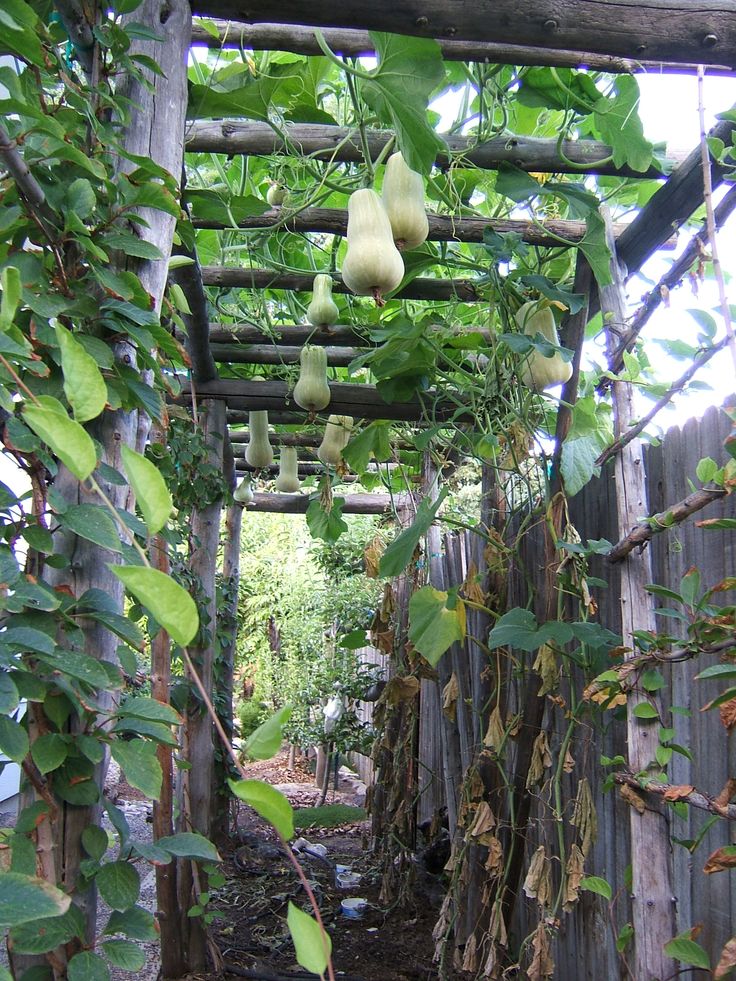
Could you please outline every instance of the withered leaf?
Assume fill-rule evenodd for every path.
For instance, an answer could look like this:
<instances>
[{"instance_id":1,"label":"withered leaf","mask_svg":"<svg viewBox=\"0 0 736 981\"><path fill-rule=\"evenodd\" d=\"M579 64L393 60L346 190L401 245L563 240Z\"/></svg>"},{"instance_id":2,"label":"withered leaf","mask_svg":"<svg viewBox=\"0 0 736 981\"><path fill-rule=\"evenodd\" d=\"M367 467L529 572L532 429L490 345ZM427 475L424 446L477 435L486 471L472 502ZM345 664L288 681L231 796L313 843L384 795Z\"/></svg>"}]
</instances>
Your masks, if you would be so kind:
<instances>
[{"instance_id":1,"label":"withered leaf","mask_svg":"<svg viewBox=\"0 0 736 981\"><path fill-rule=\"evenodd\" d=\"M466 598L481 605L485 603L486 595L480 584L479 579L480 579L477 568L474 562L471 562L464 582L462 586L463 593Z\"/></svg>"},{"instance_id":2,"label":"withered leaf","mask_svg":"<svg viewBox=\"0 0 736 981\"><path fill-rule=\"evenodd\" d=\"M534 786L542 780L544 774L544 770L551 767L552 763L552 759L548 744L547 736L546 732L542 731L538 735L534 741L529 769L527 774L526 785L528 789Z\"/></svg>"},{"instance_id":3,"label":"withered leaf","mask_svg":"<svg viewBox=\"0 0 736 981\"><path fill-rule=\"evenodd\" d=\"M575 765L575 760L568 745L568 747L566 751L565 758L563 765L563 769L565 773L570 773L574 771Z\"/></svg>"},{"instance_id":4,"label":"withered leaf","mask_svg":"<svg viewBox=\"0 0 736 981\"><path fill-rule=\"evenodd\" d=\"M703 870L707 874L711 874L736 867L736 846L731 845L722 847L714 851L708 858Z\"/></svg>"},{"instance_id":5,"label":"withered leaf","mask_svg":"<svg viewBox=\"0 0 736 981\"><path fill-rule=\"evenodd\" d=\"M463 954L461 971L466 972L475 973L478 967L478 959L477 942L475 934L471 934L466 942Z\"/></svg>"},{"instance_id":6,"label":"withered leaf","mask_svg":"<svg viewBox=\"0 0 736 981\"><path fill-rule=\"evenodd\" d=\"M559 679L559 670L556 657L552 648L548 644L543 644L539 649L532 669L541 677L542 682L539 692L540 697L557 690Z\"/></svg>"},{"instance_id":7,"label":"withered leaf","mask_svg":"<svg viewBox=\"0 0 736 981\"><path fill-rule=\"evenodd\" d=\"M487 729L484 738L484 745L489 748L498 751L503 744L505 732L499 706L497 704L490 716Z\"/></svg>"},{"instance_id":8,"label":"withered leaf","mask_svg":"<svg viewBox=\"0 0 736 981\"><path fill-rule=\"evenodd\" d=\"M524 893L530 898L535 898L540 905L544 906L548 904L551 894L551 865L546 855L545 847L540 844L533 856L523 886Z\"/></svg>"},{"instance_id":9,"label":"withered leaf","mask_svg":"<svg viewBox=\"0 0 736 981\"><path fill-rule=\"evenodd\" d=\"M571 824L577 828L581 851L586 858L597 836L597 816L588 780L583 776L578 784L571 820Z\"/></svg>"},{"instance_id":10,"label":"withered leaf","mask_svg":"<svg viewBox=\"0 0 736 981\"><path fill-rule=\"evenodd\" d=\"M719 713L721 721L725 728L730 732L736 725L736 697L722 704L719 708Z\"/></svg>"},{"instance_id":11,"label":"withered leaf","mask_svg":"<svg viewBox=\"0 0 736 981\"><path fill-rule=\"evenodd\" d=\"M492 837L488 843L488 856L485 863L485 869L493 876L502 875L504 867L504 861L503 852L500 840L496 837Z\"/></svg>"},{"instance_id":12,"label":"withered leaf","mask_svg":"<svg viewBox=\"0 0 736 981\"><path fill-rule=\"evenodd\" d=\"M577 844L573 844L567 861L565 870L566 878L563 905L563 910L569 912L578 901L579 897L579 888L584 872L584 856Z\"/></svg>"},{"instance_id":13,"label":"withered leaf","mask_svg":"<svg viewBox=\"0 0 736 981\"><path fill-rule=\"evenodd\" d=\"M477 807L473 821L468 831L468 835L479 839L483 836L488 834L495 828L496 822L495 817L490 806L486 801L482 801ZM485 844L488 842L480 842Z\"/></svg>"},{"instance_id":14,"label":"withered leaf","mask_svg":"<svg viewBox=\"0 0 736 981\"><path fill-rule=\"evenodd\" d=\"M443 690L443 701L442 706L444 715L454 722L456 721L457 701L459 694L459 688L457 679L454 671Z\"/></svg>"},{"instance_id":15,"label":"withered leaf","mask_svg":"<svg viewBox=\"0 0 736 981\"><path fill-rule=\"evenodd\" d=\"M541 981L554 975L554 963L551 956L549 943L544 922L540 921L535 932L532 942L533 956L527 975L528 981Z\"/></svg>"},{"instance_id":16,"label":"withered leaf","mask_svg":"<svg viewBox=\"0 0 736 981\"><path fill-rule=\"evenodd\" d=\"M717 966L714 973L714 979L718 980L726 976L736 965L736 937L729 940L724 947Z\"/></svg>"},{"instance_id":17,"label":"withered leaf","mask_svg":"<svg viewBox=\"0 0 736 981\"><path fill-rule=\"evenodd\" d=\"M404 701L408 701L417 696L420 688L420 681L416 678L412 676L396 676L388 682L383 694L387 702L392 705L397 705Z\"/></svg>"},{"instance_id":18,"label":"withered leaf","mask_svg":"<svg viewBox=\"0 0 736 981\"><path fill-rule=\"evenodd\" d=\"M646 806L644 801L640 794L627 784L625 784L620 787L620 796L640 814L644 813L646 809Z\"/></svg>"},{"instance_id":19,"label":"withered leaf","mask_svg":"<svg viewBox=\"0 0 736 981\"><path fill-rule=\"evenodd\" d=\"M671 785L665 792L663 796L665 800L672 801L676 801L685 798L694 791L693 785Z\"/></svg>"}]
</instances>

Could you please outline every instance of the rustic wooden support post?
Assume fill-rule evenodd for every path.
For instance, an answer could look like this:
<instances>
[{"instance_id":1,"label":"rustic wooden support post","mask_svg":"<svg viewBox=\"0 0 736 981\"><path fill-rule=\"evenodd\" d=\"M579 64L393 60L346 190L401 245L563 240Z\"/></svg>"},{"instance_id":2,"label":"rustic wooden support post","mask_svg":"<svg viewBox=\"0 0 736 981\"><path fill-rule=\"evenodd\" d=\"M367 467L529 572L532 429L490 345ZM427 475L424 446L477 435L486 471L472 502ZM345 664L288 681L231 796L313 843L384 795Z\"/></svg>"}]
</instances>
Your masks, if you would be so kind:
<instances>
[{"instance_id":1,"label":"rustic wooden support post","mask_svg":"<svg viewBox=\"0 0 736 981\"><path fill-rule=\"evenodd\" d=\"M672 977L675 963L665 955L664 945L675 936L675 902L672 882L671 851L666 810L649 799L642 813L630 806L634 951L630 966L636 981L649 981ZM646 548L637 556L630 555L619 567L623 645L632 657L636 652L635 632L657 630L652 603L644 586L652 580L650 551ZM614 462L619 536L623 537L641 516L649 513L642 445L638 438L624 446ZM599 291L609 357L614 361L622 332L626 329L625 272L618 263L610 229L610 219L606 213L608 244L613 256L611 267L613 282ZM637 705L646 699L635 691L630 691L627 700L627 721L628 763L631 773L647 772L655 757L659 721L637 718L634 713ZM634 404L635 386L630 382L616 381L612 387L615 436L625 433L638 414ZM651 701L654 696L649 692L646 700Z\"/></svg>"},{"instance_id":2,"label":"rustic wooden support post","mask_svg":"<svg viewBox=\"0 0 736 981\"><path fill-rule=\"evenodd\" d=\"M238 621L241 534L243 506L231 500L225 511L225 536L223 546L221 582L220 587L223 593L223 602L219 609L218 631L222 639L219 654L219 687L218 712L225 731L231 741L234 732L233 711L234 666ZM222 752L215 763L215 801L220 803L214 815L212 832L214 841L224 840L229 832L229 810L227 803L230 793L226 785L226 778L229 774L229 761ZM226 478L232 489L235 483L232 456L232 447L226 437L225 448L225 468Z\"/></svg>"},{"instance_id":3,"label":"rustic wooden support post","mask_svg":"<svg viewBox=\"0 0 736 981\"><path fill-rule=\"evenodd\" d=\"M215 654L217 613L215 583L222 500L218 498L193 510L191 520L189 569L200 597L200 634L197 645L189 648L190 658L206 692L211 697L213 690L213 667ZM214 792L214 747L212 722L205 707L192 694L185 715L184 736L185 756L191 768L183 772L180 790L181 802L180 831L195 830L209 839L212 833ZM190 972L203 970L207 967L206 932L200 918L187 918L187 912L206 888L205 875L190 864L182 869L178 884L180 917L190 924L186 946L187 967ZM201 405L201 424L208 453L207 463L222 470L225 404L218 400L205 400Z\"/></svg>"}]
</instances>

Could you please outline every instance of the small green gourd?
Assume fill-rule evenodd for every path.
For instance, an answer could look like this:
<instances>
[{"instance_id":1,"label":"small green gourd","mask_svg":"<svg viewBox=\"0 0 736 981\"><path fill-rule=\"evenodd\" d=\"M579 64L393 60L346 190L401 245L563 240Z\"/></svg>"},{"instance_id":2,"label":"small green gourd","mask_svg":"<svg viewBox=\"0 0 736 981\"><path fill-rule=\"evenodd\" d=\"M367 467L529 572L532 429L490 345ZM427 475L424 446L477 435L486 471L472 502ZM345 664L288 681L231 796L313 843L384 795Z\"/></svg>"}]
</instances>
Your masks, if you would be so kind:
<instances>
[{"instance_id":1,"label":"small green gourd","mask_svg":"<svg viewBox=\"0 0 736 981\"><path fill-rule=\"evenodd\" d=\"M332 278L326 274L319 274L314 277L313 288L313 297L307 309L307 319L309 323L316 327L332 326L337 321L339 314L338 309L332 298Z\"/></svg>"},{"instance_id":2,"label":"small green gourd","mask_svg":"<svg viewBox=\"0 0 736 981\"><path fill-rule=\"evenodd\" d=\"M328 405L330 400L330 391L327 379L327 354L324 348L312 345L305 345L300 352L300 362L301 366L299 378L293 392L293 396L296 404L310 412L320 411Z\"/></svg>"},{"instance_id":3,"label":"small green gourd","mask_svg":"<svg viewBox=\"0 0 736 981\"><path fill-rule=\"evenodd\" d=\"M336 466L342 461L342 452L349 441L353 424L353 418L349 416L330 415L326 424L323 439L317 451L317 457L324 464L328 466Z\"/></svg>"},{"instance_id":4,"label":"small green gourd","mask_svg":"<svg viewBox=\"0 0 736 981\"><path fill-rule=\"evenodd\" d=\"M279 468L279 474L275 483L275 490L282 493L294 493L300 491L300 481L298 475L298 466L297 451L296 447L290 446L282 446L280 455Z\"/></svg>"},{"instance_id":5,"label":"small green gourd","mask_svg":"<svg viewBox=\"0 0 736 981\"><path fill-rule=\"evenodd\" d=\"M383 295L397 288L404 275L404 262L394 244L390 221L380 197L371 189L360 189L353 193L348 201L347 251L341 270L343 282L356 295L372 296L380 307L384 304Z\"/></svg>"},{"instance_id":6,"label":"small green gourd","mask_svg":"<svg viewBox=\"0 0 736 981\"><path fill-rule=\"evenodd\" d=\"M534 348L526 357L521 366L520 378L523 384L538 392L567 382L572 374L572 363L565 361L560 353L556 353L551 357L547 357ZM539 301L530 301L521 306L515 316L516 323L525 335L533 337L539 333L550 343L559 347L559 339L552 310L548 306L540 307Z\"/></svg>"},{"instance_id":7,"label":"small green gourd","mask_svg":"<svg viewBox=\"0 0 736 981\"><path fill-rule=\"evenodd\" d=\"M267 190L266 197L267 203L273 207L280 207L285 204L288 196L288 191L284 186L278 183L272 183Z\"/></svg>"},{"instance_id":8,"label":"small green gourd","mask_svg":"<svg viewBox=\"0 0 736 981\"><path fill-rule=\"evenodd\" d=\"M251 410L249 414L249 441L246 448L245 455L246 462L251 466L257 469L261 469L271 465L274 457L272 448L269 441L268 426L268 410ZM265 380L260 377L255 377L251 380L261 382Z\"/></svg>"},{"instance_id":9,"label":"small green gourd","mask_svg":"<svg viewBox=\"0 0 736 981\"><path fill-rule=\"evenodd\" d=\"M429 225L424 204L424 184L422 176L408 167L401 153L397 152L390 157L386 165L383 186L383 202L391 225L394 242L400 251L416 248L426 240L429 232Z\"/></svg>"},{"instance_id":10,"label":"small green gourd","mask_svg":"<svg viewBox=\"0 0 736 981\"><path fill-rule=\"evenodd\" d=\"M250 474L246 474L238 485L233 493L233 497L236 502L245 505L252 503L254 499L254 493L251 484L251 479Z\"/></svg>"}]
</instances>

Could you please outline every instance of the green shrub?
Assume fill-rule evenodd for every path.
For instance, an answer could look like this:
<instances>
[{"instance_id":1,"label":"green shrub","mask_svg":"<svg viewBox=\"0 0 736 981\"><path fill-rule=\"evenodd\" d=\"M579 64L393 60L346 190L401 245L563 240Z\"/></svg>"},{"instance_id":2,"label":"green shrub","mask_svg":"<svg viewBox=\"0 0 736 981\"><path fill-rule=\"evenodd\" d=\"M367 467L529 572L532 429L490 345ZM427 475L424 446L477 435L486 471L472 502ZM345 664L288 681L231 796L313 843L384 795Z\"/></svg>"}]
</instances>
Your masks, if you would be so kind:
<instances>
[{"instance_id":1,"label":"green shrub","mask_svg":"<svg viewBox=\"0 0 736 981\"><path fill-rule=\"evenodd\" d=\"M338 826L343 824L354 823L365 820L367 815L364 808L342 804L331 804L318 807L297 808L294 812L294 824L297 829L305 829L317 827L325 828Z\"/></svg>"},{"instance_id":2,"label":"green shrub","mask_svg":"<svg viewBox=\"0 0 736 981\"><path fill-rule=\"evenodd\" d=\"M241 739L246 740L266 718L266 714L261 703L252 699L241 701L237 713L239 722L240 734Z\"/></svg>"}]
</instances>

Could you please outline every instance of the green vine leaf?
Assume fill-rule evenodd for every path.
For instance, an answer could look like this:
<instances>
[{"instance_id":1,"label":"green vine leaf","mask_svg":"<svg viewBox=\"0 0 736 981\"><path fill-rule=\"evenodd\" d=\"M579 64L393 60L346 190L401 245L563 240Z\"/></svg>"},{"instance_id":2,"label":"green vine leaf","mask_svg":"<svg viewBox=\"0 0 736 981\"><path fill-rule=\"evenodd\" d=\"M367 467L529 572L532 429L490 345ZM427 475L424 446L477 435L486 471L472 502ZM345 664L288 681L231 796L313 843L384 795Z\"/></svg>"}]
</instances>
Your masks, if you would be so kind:
<instances>
[{"instance_id":1,"label":"green vine leaf","mask_svg":"<svg viewBox=\"0 0 736 981\"><path fill-rule=\"evenodd\" d=\"M142 604L149 609L156 620L169 634L174 641L182 646L188 645L194 638L199 628L199 617L195 601L184 588L169 576L158 570L140 566L122 566L108 565L111 570L123 583L128 591Z\"/></svg>"},{"instance_id":2,"label":"green vine leaf","mask_svg":"<svg viewBox=\"0 0 736 981\"><path fill-rule=\"evenodd\" d=\"M64 391L77 422L83 423L95 418L104 410L107 400L107 386L95 360L64 326L58 323L55 326L56 338L60 348L64 381Z\"/></svg>"},{"instance_id":3,"label":"green vine leaf","mask_svg":"<svg viewBox=\"0 0 736 981\"><path fill-rule=\"evenodd\" d=\"M81 481L89 477L96 465L96 452L94 444L90 436L79 423L69 418L62 404L56 398L40 395L35 404L26 404L23 408L23 419L32 430L49 446L52 451L77 479Z\"/></svg>"},{"instance_id":4,"label":"green vine leaf","mask_svg":"<svg viewBox=\"0 0 736 981\"><path fill-rule=\"evenodd\" d=\"M448 489L444 488L434 503L428 499L422 500L418 507L414 522L397 536L388 546L381 557L379 564L379 577L384 578L394 577L401 574L410 562L421 539L429 529L436 517L445 499L449 493Z\"/></svg>"},{"instance_id":5,"label":"green vine leaf","mask_svg":"<svg viewBox=\"0 0 736 981\"><path fill-rule=\"evenodd\" d=\"M43 918L62 915L69 909L71 897L42 879L11 872L2 872L0 876L0 926L6 928Z\"/></svg>"},{"instance_id":6,"label":"green vine leaf","mask_svg":"<svg viewBox=\"0 0 736 981\"><path fill-rule=\"evenodd\" d=\"M247 739L243 747L244 754L249 758L255 760L263 760L272 758L279 750L283 741L283 727L290 717L292 712L291 708L287 707L282 709L259 726Z\"/></svg>"},{"instance_id":7,"label":"green vine leaf","mask_svg":"<svg viewBox=\"0 0 736 981\"><path fill-rule=\"evenodd\" d=\"M249 779L237 781L228 780L229 786L234 794L254 809L259 815L272 824L279 834L287 841L294 836L293 810L291 805L283 794L272 786L262 781Z\"/></svg>"},{"instance_id":8,"label":"green vine leaf","mask_svg":"<svg viewBox=\"0 0 736 981\"><path fill-rule=\"evenodd\" d=\"M123 464L150 535L156 535L166 523L171 513L173 506L171 495L161 474L155 465L149 460L129 447L124 445L121 450Z\"/></svg>"},{"instance_id":9,"label":"green vine leaf","mask_svg":"<svg viewBox=\"0 0 736 981\"><path fill-rule=\"evenodd\" d=\"M300 966L317 975L324 975L332 949L331 939L314 918L290 902L288 906L287 921L288 927L293 940L296 952L296 959Z\"/></svg>"},{"instance_id":10,"label":"green vine leaf","mask_svg":"<svg viewBox=\"0 0 736 981\"><path fill-rule=\"evenodd\" d=\"M414 592L409 603L409 639L418 651L434 666L453 643L460 642L465 638L466 625L465 606L461 600L454 596L454 607L448 607L448 593L434 589L432 586L426 586Z\"/></svg>"},{"instance_id":11,"label":"green vine leaf","mask_svg":"<svg viewBox=\"0 0 736 981\"><path fill-rule=\"evenodd\" d=\"M156 744L142 739L134 739L130 741L124 741L119 739L112 742L111 747L111 755L119 765L129 784L142 792L149 798L157 801L160 797L162 781L162 773L161 766L156 756Z\"/></svg>"}]
</instances>

